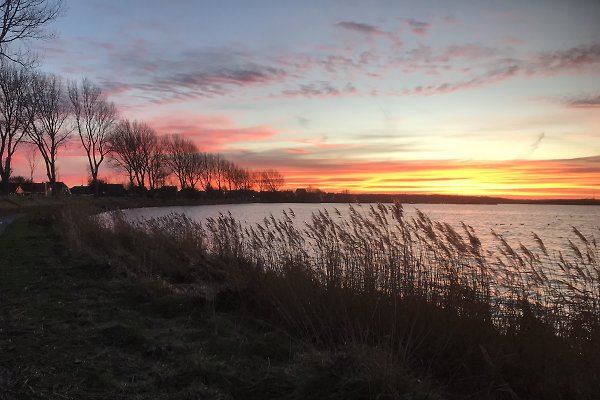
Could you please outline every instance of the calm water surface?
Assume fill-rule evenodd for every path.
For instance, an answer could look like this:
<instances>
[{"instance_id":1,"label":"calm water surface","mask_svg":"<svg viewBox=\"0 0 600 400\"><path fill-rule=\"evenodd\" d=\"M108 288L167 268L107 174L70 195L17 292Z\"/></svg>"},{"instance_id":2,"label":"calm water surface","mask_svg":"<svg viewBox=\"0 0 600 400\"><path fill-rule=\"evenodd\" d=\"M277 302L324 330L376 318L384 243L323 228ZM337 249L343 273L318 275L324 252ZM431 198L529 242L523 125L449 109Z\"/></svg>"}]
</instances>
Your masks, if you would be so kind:
<instances>
[{"instance_id":1,"label":"calm water surface","mask_svg":"<svg viewBox=\"0 0 600 400\"><path fill-rule=\"evenodd\" d=\"M568 250L568 239L575 241L575 236L572 232L573 226L589 237L594 237L600 242L600 206L529 205L463 205L441 204L411 204L404 206L407 217L415 216L417 208L428 215L431 219L448 223L460 230L461 222L471 225L485 246L493 246L495 242L491 234L492 230L501 235L511 244L521 243L535 247L532 232L538 233L548 248L554 250ZM244 223L255 224L272 215L277 218L283 216L283 211L293 210L296 223L308 222L315 211L328 210L334 215L337 208L343 216L348 214L348 204L313 204L283 203L271 204L259 203L253 204L219 205L175 207L145 208L127 210L126 215L131 219L146 219L163 216L173 213L182 213L197 221L202 222L211 217L218 217L220 213L226 214L230 212L234 218ZM361 205L362 209L367 212L369 205Z\"/></svg>"}]
</instances>

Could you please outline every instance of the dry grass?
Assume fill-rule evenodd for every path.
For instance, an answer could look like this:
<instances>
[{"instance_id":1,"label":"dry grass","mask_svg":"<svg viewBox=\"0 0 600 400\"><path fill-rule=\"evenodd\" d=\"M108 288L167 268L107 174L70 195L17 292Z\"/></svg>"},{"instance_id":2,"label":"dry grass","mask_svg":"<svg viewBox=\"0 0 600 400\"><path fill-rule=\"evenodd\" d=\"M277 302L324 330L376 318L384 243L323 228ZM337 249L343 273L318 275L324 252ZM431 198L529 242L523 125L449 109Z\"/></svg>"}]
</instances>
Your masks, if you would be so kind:
<instances>
[{"instance_id":1,"label":"dry grass","mask_svg":"<svg viewBox=\"0 0 600 400\"><path fill-rule=\"evenodd\" d=\"M594 398L600 387L600 247L594 237L586 237L574 227L568 253L550 254L539 237L534 236L539 248L533 249L509 242L497 234L497 248L484 249L472 228L463 224L460 232L444 222L433 221L420 211L415 218L407 218L400 204L351 207L349 218L323 211L314 214L311 222L299 227L291 210L280 221L269 217L259 225L247 228L227 214L201 225L179 214L142 223L129 223L120 213L113 213L110 220L69 215L64 226L69 241L79 248L107 259L110 264L142 280L158 280L173 290L212 299L233 297L251 312L281 324L298 336L335 351L353 348L383 349L404 365L409 365L420 376L427 376L448 385L449 392L481 398Z\"/></svg>"}]
</instances>

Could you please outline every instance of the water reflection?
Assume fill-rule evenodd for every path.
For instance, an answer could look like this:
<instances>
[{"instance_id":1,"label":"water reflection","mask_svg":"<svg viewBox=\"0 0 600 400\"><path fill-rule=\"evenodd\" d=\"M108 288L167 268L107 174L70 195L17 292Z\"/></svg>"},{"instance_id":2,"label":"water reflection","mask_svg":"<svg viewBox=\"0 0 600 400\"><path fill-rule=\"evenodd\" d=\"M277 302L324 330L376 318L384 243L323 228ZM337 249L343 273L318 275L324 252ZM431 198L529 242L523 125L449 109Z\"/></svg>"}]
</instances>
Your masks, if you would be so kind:
<instances>
[{"instance_id":1,"label":"water reflection","mask_svg":"<svg viewBox=\"0 0 600 400\"><path fill-rule=\"evenodd\" d=\"M509 243L517 247L521 243L530 248L537 249L538 245L533 235L534 232L541 238L549 251L570 251L567 238L573 238L572 227L579 229L585 236L600 238L600 206L532 205L463 205L441 204L410 204L404 206L407 218L415 217L417 208L434 220L448 223L462 233L461 222L471 226L481 241L484 249L497 244L492 232L499 234ZM349 214L349 206L345 204L313 204L285 203L269 204L241 204L174 207L146 208L127 210L126 215L132 219L146 219L163 216L173 213L182 213L197 221L204 222L207 218L218 217L220 213L226 214L230 212L234 218L243 223L251 225L262 222L264 218L272 215L276 218L282 218L285 211L292 210L293 222L302 226L311 219L312 214L319 210L327 210L334 218L347 218ZM367 212L370 205L363 205L357 207Z\"/></svg>"}]
</instances>

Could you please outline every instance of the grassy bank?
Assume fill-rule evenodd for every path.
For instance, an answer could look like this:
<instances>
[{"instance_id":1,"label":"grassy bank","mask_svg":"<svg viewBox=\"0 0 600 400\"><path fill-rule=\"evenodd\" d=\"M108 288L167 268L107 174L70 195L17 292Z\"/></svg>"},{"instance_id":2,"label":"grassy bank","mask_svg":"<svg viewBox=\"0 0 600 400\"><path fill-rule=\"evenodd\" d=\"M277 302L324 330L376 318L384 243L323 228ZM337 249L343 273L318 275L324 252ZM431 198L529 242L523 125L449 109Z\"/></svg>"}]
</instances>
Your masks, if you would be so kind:
<instances>
[{"instance_id":1,"label":"grassy bank","mask_svg":"<svg viewBox=\"0 0 600 400\"><path fill-rule=\"evenodd\" d=\"M347 221L321 212L304 229L294 225L292 212L281 221L269 220L249 230L227 215L202 225L176 215L133 226L118 213L109 221L89 216L97 209L37 211L13 223L0 239L3 350L0 360L0 387L12 398L262 398L519 399L594 399L600 388L600 272L597 243L574 230L569 254L549 255L540 239L538 250L513 246L498 236L498 249L492 254L483 248L469 226L459 232L422 214L408 221L399 205L354 210Z\"/></svg>"},{"instance_id":2,"label":"grassy bank","mask_svg":"<svg viewBox=\"0 0 600 400\"><path fill-rule=\"evenodd\" d=\"M159 282L171 291L190 298L200 297L220 303L226 299L247 314L265 320L323 351L348 353L360 348L385 354L393 368L383 367L379 373L388 387L397 388L397 378L387 380L387 371L409 370L411 375L441 387L446 397L566 399L592 399L598 393L600 364L599 260L597 243L573 230L570 253L550 255L540 239L536 250L513 244L498 236L498 250L484 249L468 225L459 232L422 214L408 221L399 206L383 206L354 210L347 221L325 213L317 214L305 228L297 228L290 213L282 220L266 220L261 227L245 228L228 216L210 220L204 227L181 216L171 216L134 227L117 214L107 230L99 221L70 215L65 231L70 243L137 280Z\"/></svg>"},{"instance_id":3,"label":"grassy bank","mask_svg":"<svg viewBox=\"0 0 600 400\"><path fill-rule=\"evenodd\" d=\"M238 199L206 198L178 197L174 198L138 197L117 197L69 196L8 196L0 195L0 216L22 212L32 213L41 212L41 213L48 212L62 208L78 208L93 209L99 211L146 207L181 206L191 206L211 204L226 204L232 202L242 202Z\"/></svg>"},{"instance_id":4,"label":"grassy bank","mask_svg":"<svg viewBox=\"0 0 600 400\"><path fill-rule=\"evenodd\" d=\"M431 386L420 381L385 353L368 348L351 348L335 351L314 345L293 332L250 311L247 303L231 292L217 294L209 300L198 292L185 291L183 282L178 289L164 281L141 274L135 278L130 269L114 262L115 252L79 252L65 240L65 227L58 216L60 209L47 209L33 212L14 222L0 238L0 399L207 399L330 398L334 399L361 398L441 398ZM137 261L123 247L119 248L121 260ZM92 241L88 249L96 248Z\"/></svg>"}]
</instances>

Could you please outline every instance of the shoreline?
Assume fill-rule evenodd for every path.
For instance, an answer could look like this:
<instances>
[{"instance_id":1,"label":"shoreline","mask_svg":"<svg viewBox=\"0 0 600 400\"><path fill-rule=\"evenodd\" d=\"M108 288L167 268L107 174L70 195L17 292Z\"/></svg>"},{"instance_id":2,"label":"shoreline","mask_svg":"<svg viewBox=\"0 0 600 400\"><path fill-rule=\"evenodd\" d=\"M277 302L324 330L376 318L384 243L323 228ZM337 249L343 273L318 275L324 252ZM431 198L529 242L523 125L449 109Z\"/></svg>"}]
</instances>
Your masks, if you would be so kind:
<instances>
[{"instance_id":1,"label":"shoreline","mask_svg":"<svg viewBox=\"0 0 600 400\"><path fill-rule=\"evenodd\" d=\"M185 197L181 196L164 198L156 197L92 197L75 195L54 197L34 196L12 196L0 195L0 216L12 215L19 210L63 206L89 206L103 210L152 207L214 205L229 204L276 204L280 203L299 204L350 204L355 203L366 204L373 203L391 204L397 202L405 204L491 205L563 205L600 206L600 200L594 199L547 199L539 200L529 199L525 200L485 197L439 195L340 195L325 194L315 199L300 199L287 196L276 196L283 192L277 192L274 197L272 193L265 199L254 197L230 195L226 194L221 196L207 197Z\"/></svg>"}]
</instances>

